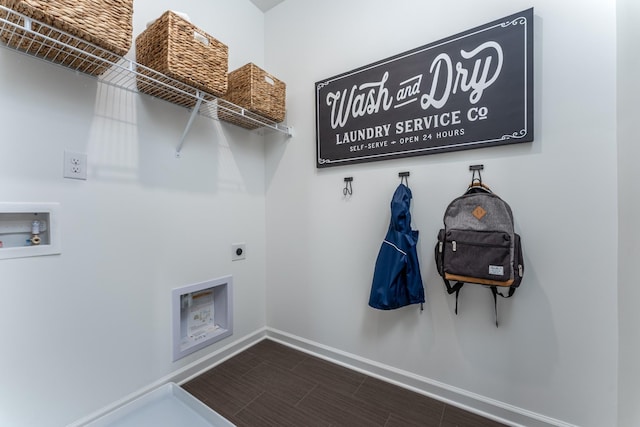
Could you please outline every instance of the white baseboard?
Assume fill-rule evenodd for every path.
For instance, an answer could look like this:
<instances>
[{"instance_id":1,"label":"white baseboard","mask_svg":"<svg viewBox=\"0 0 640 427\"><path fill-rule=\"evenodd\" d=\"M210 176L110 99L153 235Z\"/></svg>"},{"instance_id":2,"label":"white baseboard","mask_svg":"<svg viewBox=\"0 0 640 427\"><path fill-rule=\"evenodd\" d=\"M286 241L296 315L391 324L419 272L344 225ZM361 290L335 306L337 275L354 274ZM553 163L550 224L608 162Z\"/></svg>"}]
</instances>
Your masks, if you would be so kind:
<instances>
[{"instance_id":1,"label":"white baseboard","mask_svg":"<svg viewBox=\"0 0 640 427\"><path fill-rule=\"evenodd\" d=\"M281 331L271 328L266 328L266 334L268 338L280 343L345 367L424 395L507 425L515 427L577 427L574 425L539 414L455 387L386 365L349 353L333 348Z\"/></svg>"}]
</instances>

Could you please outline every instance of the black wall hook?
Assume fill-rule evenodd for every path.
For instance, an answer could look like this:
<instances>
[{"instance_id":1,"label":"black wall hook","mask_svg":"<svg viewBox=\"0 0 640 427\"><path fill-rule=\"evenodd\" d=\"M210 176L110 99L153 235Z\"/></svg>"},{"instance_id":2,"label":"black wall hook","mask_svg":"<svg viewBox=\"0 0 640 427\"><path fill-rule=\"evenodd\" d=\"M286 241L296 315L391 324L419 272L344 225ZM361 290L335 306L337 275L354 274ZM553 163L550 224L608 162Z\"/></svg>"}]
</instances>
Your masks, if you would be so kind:
<instances>
[{"instance_id":1,"label":"black wall hook","mask_svg":"<svg viewBox=\"0 0 640 427\"><path fill-rule=\"evenodd\" d=\"M348 195L351 196L353 192L352 187L352 185L353 177L345 177L344 180L345 184L345 188L343 190L343 195L346 196Z\"/></svg>"},{"instance_id":2,"label":"black wall hook","mask_svg":"<svg viewBox=\"0 0 640 427\"><path fill-rule=\"evenodd\" d=\"M401 172L397 175L401 178L401 184L405 183L404 184L408 187L408 177L410 176L410 172L406 171L408 172Z\"/></svg>"},{"instance_id":3,"label":"black wall hook","mask_svg":"<svg viewBox=\"0 0 640 427\"><path fill-rule=\"evenodd\" d=\"M481 172L484 168L484 165L480 164L481 165L470 165L468 170L472 171L472 180L470 186L473 186L477 181L478 185L482 186L482 181ZM476 172L477 174L477 179L476 176Z\"/></svg>"}]
</instances>

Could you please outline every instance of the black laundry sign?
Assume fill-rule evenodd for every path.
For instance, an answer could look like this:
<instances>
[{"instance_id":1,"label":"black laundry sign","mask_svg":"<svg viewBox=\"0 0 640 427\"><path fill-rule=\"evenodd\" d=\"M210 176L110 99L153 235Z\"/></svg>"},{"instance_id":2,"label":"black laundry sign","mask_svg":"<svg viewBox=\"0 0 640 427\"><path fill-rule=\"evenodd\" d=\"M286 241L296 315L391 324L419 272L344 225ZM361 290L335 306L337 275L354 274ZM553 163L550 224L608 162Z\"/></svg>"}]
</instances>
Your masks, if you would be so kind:
<instances>
[{"instance_id":1,"label":"black laundry sign","mask_svg":"<svg viewBox=\"0 0 640 427\"><path fill-rule=\"evenodd\" d=\"M317 168L475 148L533 141L533 9L529 9L482 26L316 83L316 118Z\"/></svg>"}]
</instances>

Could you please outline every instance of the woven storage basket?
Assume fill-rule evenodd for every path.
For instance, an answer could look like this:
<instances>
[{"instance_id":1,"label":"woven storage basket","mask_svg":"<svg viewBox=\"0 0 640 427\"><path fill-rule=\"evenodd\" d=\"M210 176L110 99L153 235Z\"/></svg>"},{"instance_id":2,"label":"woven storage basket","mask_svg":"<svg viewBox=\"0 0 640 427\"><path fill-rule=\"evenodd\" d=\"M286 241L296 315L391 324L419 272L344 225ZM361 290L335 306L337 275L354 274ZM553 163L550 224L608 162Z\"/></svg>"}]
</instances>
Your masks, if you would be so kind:
<instances>
[{"instance_id":1,"label":"woven storage basket","mask_svg":"<svg viewBox=\"0 0 640 427\"><path fill-rule=\"evenodd\" d=\"M172 11L167 11L136 38L136 62L176 80L215 96L222 96L227 90L228 56L228 47ZM143 83L143 79L137 79L138 90L172 101L161 94L154 93L153 88ZM138 69L139 74L145 74L145 69Z\"/></svg>"},{"instance_id":2,"label":"woven storage basket","mask_svg":"<svg viewBox=\"0 0 640 427\"><path fill-rule=\"evenodd\" d=\"M0 5L83 40L88 43L76 43L68 37L52 31L42 25L32 24L32 31L39 33L92 54L93 56L80 54L75 50L64 48L44 38L36 36L29 39L24 37L24 30L12 31L3 25L0 39L8 45L92 75L98 75L105 71L110 64L99 60L100 57L115 63L128 52L132 42L132 32L133 0L0 0ZM21 25L23 19L11 14L10 20ZM0 11L0 16L6 19L8 14ZM95 45L102 49L96 49L88 44Z\"/></svg>"},{"instance_id":3,"label":"woven storage basket","mask_svg":"<svg viewBox=\"0 0 640 427\"><path fill-rule=\"evenodd\" d=\"M252 63L249 63L229 73L229 87L224 99L251 112L275 122L283 122L285 115L286 84ZM223 110L219 114L219 118L250 129L260 127L260 124L227 114Z\"/></svg>"}]
</instances>

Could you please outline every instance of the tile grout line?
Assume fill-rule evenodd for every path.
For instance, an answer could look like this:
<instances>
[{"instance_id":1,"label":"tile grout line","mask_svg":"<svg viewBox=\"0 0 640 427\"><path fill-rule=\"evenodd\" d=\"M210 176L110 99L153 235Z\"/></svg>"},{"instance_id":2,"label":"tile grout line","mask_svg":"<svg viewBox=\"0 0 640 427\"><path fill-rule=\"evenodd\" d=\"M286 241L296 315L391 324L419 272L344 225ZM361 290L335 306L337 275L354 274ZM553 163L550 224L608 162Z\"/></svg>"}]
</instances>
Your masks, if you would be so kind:
<instances>
[{"instance_id":1,"label":"tile grout line","mask_svg":"<svg viewBox=\"0 0 640 427\"><path fill-rule=\"evenodd\" d=\"M299 362L289 369L292 372L299 366L311 357L305 354L304 356Z\"/></svg>"},{"instance_id":2,"label":"tile grout line","mask_svg":"<svg viewBox=\"0 0 640 427\"><path fill-rule=\"evenodd\" d=\"M367 379L367 376L364 376L362 380L356 389L352 394L353 397L358 397L357 394L358 392L364 384Z\"/></svg>"},{"instance_id":3,"label":"tile grout line","mask_svg":"<svg viewBox=\"0 0 640 427\"><path fill-rule=\"evenodd\" d=\"M440 417L439 427L442 427L443 421L444 423L444 419L445 411L447 406L445 403L442 408L441 419Z\"/></svg>"},{"instance_id":4,"label":"tile grout line","mask_svg":"<svg viewBox=\"0 0 640 427\"><path fill-rule=\"evenodd\" d=\"M368 376L365 375L356 389L351 393L351 397L359 400L366 403L369 403L368 399L366 399L362 398L357 395L358 392L363 386L367 380ZM385 421L382 427L386 427L389 423L393 414L393 411L389 411L385 410L387 414Z\"/></svg>"},{"instance_id":5,"label":"tile grout line","mask_svg":"<svg viewBox=\"0 0 640 427\"><path fill-rule=\"evenodd\" d=\"M299 404L315 390L319 387L319 385L318 383L314 383L314 386L301 398L293 405L294 408L298 408L299 410Z\"/></svg>"},{"instance_id":6,"label":"tile grout line","mask_svg":"<svg viewBox=\"0 0 640 427\"><path fill-rule=\"evenodd\" d=\"M264 389L262 392L248 402L246 404L233 414L234 417L238 416L242 411L246 409L249 405L255 401L260 397L266 393L266 392Z\"/></svg>"},{"instance_id":7,"label":"tile grout line","mask_svg":"<svg viewBox=\"0 0 640 427\"><path fill-rule=\"evenodd\" d=\"M238 379L245 379L245 375L254 370L259 366L267 362L259 353L252 352L253 356L261 361L246 371L235 376ZM262 392L248 402L234 413L233 416L236 417L244 410L248 408L250 405L267 392L264 388L260 387L262 388Z\"/></svg>"}]
</instances>

